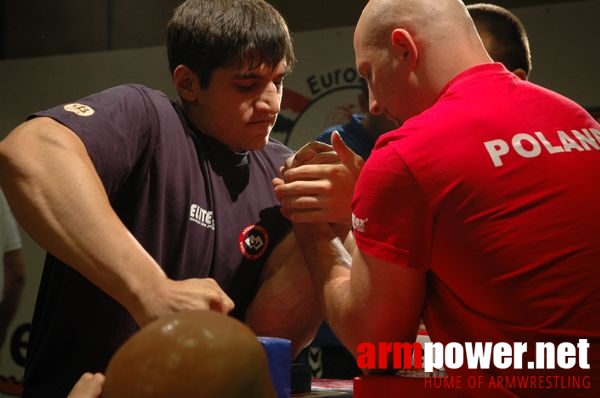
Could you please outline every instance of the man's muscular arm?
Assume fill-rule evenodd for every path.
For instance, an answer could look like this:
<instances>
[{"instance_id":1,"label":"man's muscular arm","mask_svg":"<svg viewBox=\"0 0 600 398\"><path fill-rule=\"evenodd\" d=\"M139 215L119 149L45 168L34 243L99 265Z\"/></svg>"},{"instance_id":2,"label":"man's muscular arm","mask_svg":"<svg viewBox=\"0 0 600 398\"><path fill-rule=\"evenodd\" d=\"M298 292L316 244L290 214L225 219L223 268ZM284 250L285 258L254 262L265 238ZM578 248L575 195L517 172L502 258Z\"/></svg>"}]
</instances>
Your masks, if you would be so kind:
<instances>
[{"instance_id":1,"label":"man's muscular arm","mask_svg":"<svg viewBox=\"0 0 600 398\"><path fill-rule=\"evenodd\" d=\"M302 254L297 244L294 234L290 232L273 250L266 264L261 277L262 283L256 296L249 308L246 315L246 323L259 335L286 338L292 340L292 352L294 357L306 346L310 343L323 319L322 312L312 285L311 279Z\"/></svg>"},{"instance_id":2,"label":"man's muscular arm","mask_svg":"<svg viewBox=\"0 0 600 398\"><path fill-rule=\"evenodd\" d=\"M50 118L40 117L24 123L11 132L0 144L0 181L17 219L23 227L38 244L58 258L75 269L126 308L141 326L162 315L185 309L212 309L226 313L233 308L233 303L212 279L191 279L179 282L168 279L162 269L127 229L111 207L106 192L83 143L73 131Z\"/></svg>"}]
</instances>

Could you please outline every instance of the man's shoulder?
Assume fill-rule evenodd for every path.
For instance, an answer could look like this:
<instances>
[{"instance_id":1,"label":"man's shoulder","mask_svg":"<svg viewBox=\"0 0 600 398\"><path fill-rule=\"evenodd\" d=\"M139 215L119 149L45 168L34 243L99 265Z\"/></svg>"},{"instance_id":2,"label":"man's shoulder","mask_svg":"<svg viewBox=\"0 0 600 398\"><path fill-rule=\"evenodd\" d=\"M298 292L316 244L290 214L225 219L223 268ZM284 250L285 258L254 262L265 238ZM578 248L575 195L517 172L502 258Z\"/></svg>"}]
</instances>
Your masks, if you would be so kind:
<instances>
[{"instance_id":1,"label":"man's shoulder","mask_svg":"<svg viewBox=\"0 0 600 398\"><path fill-rule=\"evenodd\" d=\"M163 92L159 90L151 88L141 84L133 83L127 83L125 84L117 85L103 91L109 92L123 96L127 97L134 96L142 96L147 97L153 100L165 100L170 101L169 97Z\"/></svg>"}]
</instances>

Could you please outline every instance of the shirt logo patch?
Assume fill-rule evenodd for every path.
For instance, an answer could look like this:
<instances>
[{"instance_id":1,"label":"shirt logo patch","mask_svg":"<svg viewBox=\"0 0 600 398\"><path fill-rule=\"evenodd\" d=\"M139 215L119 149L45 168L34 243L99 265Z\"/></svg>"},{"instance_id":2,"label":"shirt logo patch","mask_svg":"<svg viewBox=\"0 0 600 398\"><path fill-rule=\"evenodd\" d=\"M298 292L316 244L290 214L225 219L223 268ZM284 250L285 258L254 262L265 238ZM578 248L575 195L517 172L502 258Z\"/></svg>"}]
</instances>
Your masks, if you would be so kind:
<instances>
[{"instance_id":1,"label":"shirt logo patch","mask_svg":"<svg viewBox=\"0 0 600 398\"><path fill-rule=\"evenodd\" d=\"M359 218L352 214L352 225L354 230L360 232L365 232L366 230L366 223L368 222L368 218L362 219Z\"/></svg>"},{"instance_id":2,"label":"shirt logo patch","mask_svg":"<svg viewBox=\"0 0 600 398\"><path fill-rule=\"evenodd\" d=\"M196 204L192 204L190 207L189 220L194 222L206 228L211 230L215 230L215 223L213 211L211 211L204 209L200 206Z\"/></svg>"},{"instance_id":3,"label":"shirt logo patch","mask_svg":"<svg viewBox=\"0 0 600 398\"><path fill-rule=\"evenodd\" d=\"M74 113L79 116L87 117L92 115L96 112L92 108L86 105L78 103L72 103L64 106L64 110L70 112Z\"/></svg>"},{"instance_id":4,"label":"shirt logo patch","mask_svg":"<svg viewBox=\"0 0 600 398\"><path fill-rule=\"evenodd\" d=\"M263 227L256 224L252 224L243 229L239 236L239 247L242 254L246 259L255 260L262 256L268 246L269 240L269 236L267 230Z\"/></svg>"}]
</instances>

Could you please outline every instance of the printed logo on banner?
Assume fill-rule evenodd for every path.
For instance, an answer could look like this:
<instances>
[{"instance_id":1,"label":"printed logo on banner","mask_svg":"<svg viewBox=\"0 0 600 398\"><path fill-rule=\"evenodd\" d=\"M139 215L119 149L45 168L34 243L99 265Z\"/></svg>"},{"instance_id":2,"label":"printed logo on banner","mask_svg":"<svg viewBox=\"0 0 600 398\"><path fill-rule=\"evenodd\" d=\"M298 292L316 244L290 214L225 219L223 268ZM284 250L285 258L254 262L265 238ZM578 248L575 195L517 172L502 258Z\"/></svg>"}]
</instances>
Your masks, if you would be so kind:
<instances>
[{"instance_id":1,"label":"printed logo on banner","mask_svg":"<svg viewBox=\"0 0 600 398\"><path fill-rule=\"evenodd\" d=\"M303 145L318 136L324 130L334 125L345 124L351 119L352 114L361 112L358 105L358 96L360 92L358 81L359 77L353 68L349 68L342 75L347 77L342 80L335 80L331 77L324 76L316 77L310 75L309 79L319 79L325 82L328 86L322 85L313 87L318 94L314 97L307 97L291 89L284 88L282 104L282 111L279 115L272 135L292 149L298 149ZM337 71L330 72L339 77ZM316 87L321 87L317 91Z\"/></svg>"}]
</instances>

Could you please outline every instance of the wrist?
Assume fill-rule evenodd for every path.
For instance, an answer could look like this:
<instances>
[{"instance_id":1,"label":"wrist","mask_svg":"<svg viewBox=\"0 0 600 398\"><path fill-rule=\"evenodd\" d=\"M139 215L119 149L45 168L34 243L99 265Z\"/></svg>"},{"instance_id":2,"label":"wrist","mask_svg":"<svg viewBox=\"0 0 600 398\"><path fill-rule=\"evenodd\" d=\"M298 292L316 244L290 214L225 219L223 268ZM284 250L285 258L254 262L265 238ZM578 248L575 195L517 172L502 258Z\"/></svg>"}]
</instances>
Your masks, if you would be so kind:
<instances>
[{"instance_id":1,"label":"wrist","mask_svg":"<svg viewBox=\"0 0 600 398\"><path fill-rule=\"evenodd\" d=\"M140 327L154 320L160 311L160 302L164 301L166 284L168 278L161 268L155 263L151 270L141 272L144 276L130 279L126 284L125 294L123 298L123 304L138 324Z\"/></svg>"}]
</instances>

